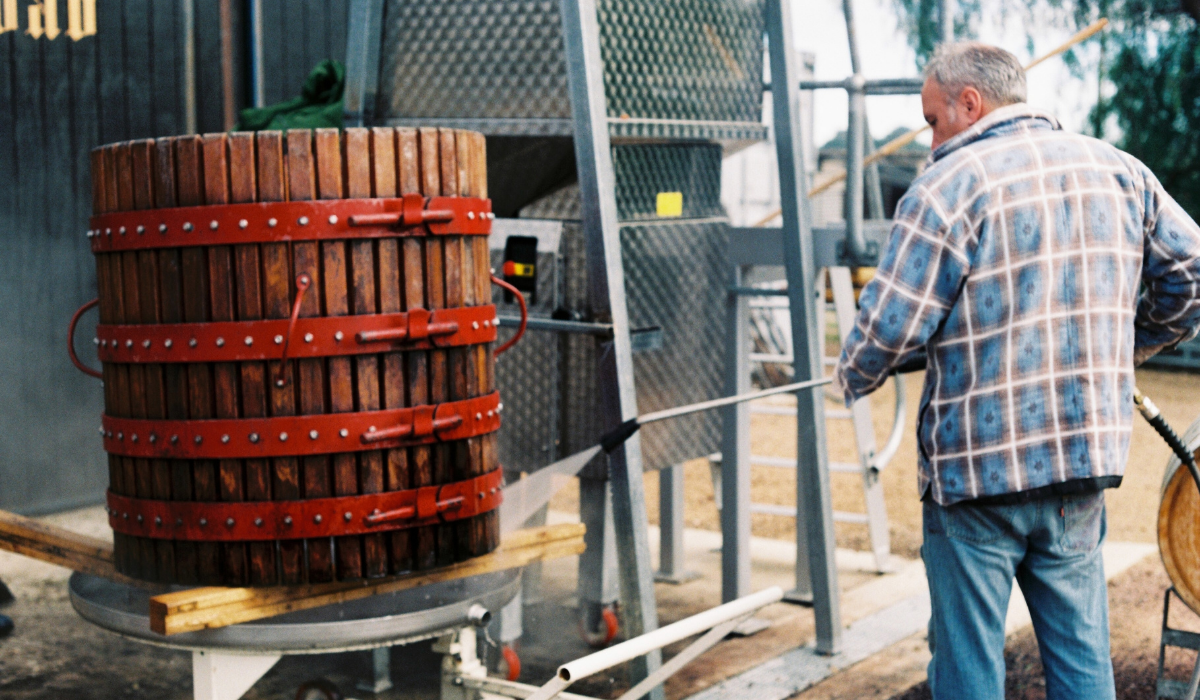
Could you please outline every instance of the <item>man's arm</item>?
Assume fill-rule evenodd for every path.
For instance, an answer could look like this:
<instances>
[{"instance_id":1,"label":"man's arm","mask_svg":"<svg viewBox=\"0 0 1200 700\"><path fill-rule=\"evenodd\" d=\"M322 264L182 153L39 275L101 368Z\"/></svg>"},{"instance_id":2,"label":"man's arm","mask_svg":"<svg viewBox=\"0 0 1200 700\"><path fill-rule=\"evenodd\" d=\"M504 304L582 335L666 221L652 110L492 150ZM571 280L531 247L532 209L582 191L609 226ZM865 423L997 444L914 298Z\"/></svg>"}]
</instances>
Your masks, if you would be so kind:
<instances>
[{"instance_id":1,"label":"man's arm","mask_svg":"<svg viewBox=\"0 0 1200 700\"><path fill-rule=\"evenodd\" d=\"M947 223L934 195L918 187L906 194L897 207L894 226L889 238L888 247L872 281L865 287L860 297L860 310L853 329L845 340L835 374L844 391L847 405L879 387L893 368L902 364L920 350L940 326L957 299L964 279L970 268L967 243L972 238L968 216L962 215Z\"/></svg>"},{"instance_id":2,"label":"man's arm","mask_svg":"<svg viewBox=\"0 0 1200 700\"><path fill-rule=\"evenodd\" d=\"M1200 228L1165 190L1155 176L1146 169L1145 174L1145 236L1142 274L1143 290L1139 299L1135 320L1135 339L1134 364L1138 366L1161 350L1192 338L1200 328Z\"/></svg>"}]
</instances>

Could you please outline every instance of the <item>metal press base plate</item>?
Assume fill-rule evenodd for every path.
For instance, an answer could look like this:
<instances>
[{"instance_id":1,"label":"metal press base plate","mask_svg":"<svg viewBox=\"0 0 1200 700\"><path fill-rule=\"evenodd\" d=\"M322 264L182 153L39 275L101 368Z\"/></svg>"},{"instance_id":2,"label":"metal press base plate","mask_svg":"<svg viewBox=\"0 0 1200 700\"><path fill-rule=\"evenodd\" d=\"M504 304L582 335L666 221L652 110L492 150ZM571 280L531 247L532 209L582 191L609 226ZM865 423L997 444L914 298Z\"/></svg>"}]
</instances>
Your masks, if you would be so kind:
<instances>
[{"instance_id":1,"label":"metal press base plate","mask_svg":"<svg viewBox=\"0 0 1200 700\"><path fill-rule=\"evenodd\" d=\"M416 642L468 624L467 611L476 602L495 614L516 595L520 586L520 570L510 570L428 585L412 589L216 629L164 636L150 630L148 611L150 591L77 572L69 580L70 603L83 618L103 628L144 643L185 650L219 650L232 653L257 653L294 654L339 652Z\"/></svg>"}]
</instances>

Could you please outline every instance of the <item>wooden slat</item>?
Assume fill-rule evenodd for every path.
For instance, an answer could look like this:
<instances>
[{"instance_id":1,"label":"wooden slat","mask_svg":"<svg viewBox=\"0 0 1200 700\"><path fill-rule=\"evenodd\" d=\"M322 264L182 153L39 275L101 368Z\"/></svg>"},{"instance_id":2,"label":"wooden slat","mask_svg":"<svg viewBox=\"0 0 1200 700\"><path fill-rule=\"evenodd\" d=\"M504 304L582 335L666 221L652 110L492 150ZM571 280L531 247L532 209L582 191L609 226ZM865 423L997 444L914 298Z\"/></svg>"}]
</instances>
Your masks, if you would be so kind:
<instances>
[{"instance_id":1,"label":"wooden slat","mask_svg":"<svg viewBox=\"0 0 1200 700\"><path fill-rule=\"evenodd\" d=\"M292 283L288 248L285 243L261 245L264 316L269 319L289 318ZM263 131L256 134L257 144L259 201L286 201L287 189L282 133L274 131ZM267 364L267 382L270 388L269 399L270 415L275 416L295 415L295 364L289 363L287 383L281 387L276 384L280 369L278 361ZM298 500L302 497L300 488L299 461L295 458L280 458L272 460L272 495L274 500ZM279 582L283 584L298 584L303 582L304 568L304 544L302 540L288 540L279 542L278 557Z\"/></svg>"},{"instance_id":2,"label":"wooden slat","mask_svg":"<svg viewBox=\"0 0 1200 700\"><path fill-rule=\"evenodd\" d=\"M159 266L160 318L163 323L178 323L183 321L182 260L180 249L158 250ZM159 209L178 206L176 139L163 138L156 141L156 175L155 204ZM175 420L186 419L188 415L187 369L181 364L168 364L163 367L166 417ZM198 563L195 542L178 541L171 544L174 562L173 581L184 584L198 583ZM193 497L192 464L185 460L171 460L167 466L171 500L191 501Z\"/></svg>"},{"instance_id":3,"label":"wooden slat","mask_svg":"<svg viewBox=\"0 0 1200 700\"><path fill-rule=\"evenodd\" d=\"M582 524L566 524L533 529L506 541L502 547L490 554L426 573L414 573L384 580L335 583L281 588L201 589L157 596L151 599L151 630L167 635L203 629L213 629L296 611L410 589L430 584L516 568L536 561L576 555L585 550Z\"/></svg>"},{"instance_id":4,"label":"wooden slat","mask_svg":"<svg viewBox=\"0 0 1200 700\"><path fill-rule=\"evenodd\" d=\"M287 135L287 168L288 198L291 201L316 199L316 166L313 150L313 133L309 130L288 130ZM316 242L293 242L292 251L295 275L308 274L313 283L304 296L300 308L300 317L312 317L321 315L321 296L323 281L320 266L320 252ZM324 358L307 358L296 361L298 377L299 414L321 414L327 411L324 393L326 372ZM328 497L333 495L329 458L326 454L302 457L303 498L307 499ZM307 564L307 581L311 583L333 581L334 569L331 538L306 540Z\"/></svg>"},{"instance_id":5,"label":"wooden slat","mask_svg":"<svg viewBox=\"0 0 1200 700\"><path fill-rule=\"evenodd\" d=\"M424 256L423 288L423 302L417 301L415 305L431 309L444 308L444 249L440 240L429 238L421 243ZM453 561L453 549L452 528L430 526L417 529L417 542L415 568L419 570L447 564ZM427 196L440 196L440 143L437 129L419 129L417 134L421 193ZM451 481L446 445L439 444L428 447L423 465L414 448L414 487ZM428 355L427 384L422 388L425 393L419 401L414 394L413 405L436 404L447 400L447 359L445 351L430 351ZM411 267L406 246L405 262L406 274ZM415 376L410 382L419 381Z\"/></svg>"},{"instance_id":6,"label":"wooden slat","mask_svg":"<svg viewBox=\"0 0 1200 700\"><path fill-rule=\"evenodd\" d=\"M206 251L201 247L181 248L181 280L184 322L210 322L210 290ZM179 206L198 206L204 204L206 195L203 140L198 137L180 137L176 144L177 197ZM187 398L189 418L194 420L214 417L214 383L211 365L194 363L187 366ZM219 492L216 460L194 460L192 464L192 501L217 501ZM201 583L219 583L221 579L221 552L219 544L214 542L199 542L195 544L197 576Z\"/></svg>"},{"instance_id":7,"label":"wooden slat","mask_svg":"<svg viewBox=\"0 0 1200 700\"><path fill-rule=\"evenodd\" d=\"M100 576L124 583L144 586L141 582L118 573L114 567L113 549L106 541L79 534L6 511L0 510L0 549L92 575Z\"/></svg>"},{"instance_id":8,"label":"wooden slat","mask_svg":"<svg viewBox=\"0 0 1200 700\"><path fill-rule=\"evenodd\" d=\"M235 291L233 252L230 246L208 246L207 251L210 300L210 317L212 321L235 321ZM203 150L205 189L205 203L209 205L229 204L230 200L230 169L228 159L228 135L222 133L204 135ZM214 417L219 418L240 418L239 399L239 369L236 363L214 363L212 367L214 395ZM226 585L245 585L249 583L247 548L244 543L225 543L221 545L221 580ZM220 501L245 501L244 468L241 460L219 460L217 464L217 495ZM195 224L203 230L207 222L199 221Z\"/></svg>"}]
</instances>

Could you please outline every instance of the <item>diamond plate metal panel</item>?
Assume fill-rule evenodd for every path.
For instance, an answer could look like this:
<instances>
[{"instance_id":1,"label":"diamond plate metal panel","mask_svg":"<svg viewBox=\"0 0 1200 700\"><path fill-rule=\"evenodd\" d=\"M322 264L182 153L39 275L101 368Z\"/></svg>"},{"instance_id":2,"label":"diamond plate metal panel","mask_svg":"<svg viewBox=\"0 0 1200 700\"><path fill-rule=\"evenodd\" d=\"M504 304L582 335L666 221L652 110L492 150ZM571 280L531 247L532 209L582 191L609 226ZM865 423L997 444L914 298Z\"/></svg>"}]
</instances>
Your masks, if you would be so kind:
<instances>
[{"instance_id":1,"label":"diamond plate metal panel","mask_svg":"<svg viewBox=\"0 0 1200 700\"><path fill-rule=\"evenodd\" d=\"M612 147L614 169L617 183L616 194L619 218L623 221L658 219L656 200L660 192L680 192L683 196L682 218L724 217L725 213L720 204L720 182L722 150L718 144L655 144L634 146L622 145Z\"/></svg>"},{"instance_id":2,"label":"diamond plate metal panel","mask_svg":"<svg viewBox=\"0 0 1200 700\"><path fill-rule=\"evenodd\" d=\"M382 120L427 118L503 120L504 133L558 134L571 118L558 3L554 0L389 0L385 7L377 115ZM764 137L745 123L761 125L763 0L600 0L599 11L609 117L629 119L627 136L666 136L654 131L687 128L685 124L663 125L658 120L725 122L720 129ZM641 125L632 120L652 120Z\"/></svg>"}]
</instances>

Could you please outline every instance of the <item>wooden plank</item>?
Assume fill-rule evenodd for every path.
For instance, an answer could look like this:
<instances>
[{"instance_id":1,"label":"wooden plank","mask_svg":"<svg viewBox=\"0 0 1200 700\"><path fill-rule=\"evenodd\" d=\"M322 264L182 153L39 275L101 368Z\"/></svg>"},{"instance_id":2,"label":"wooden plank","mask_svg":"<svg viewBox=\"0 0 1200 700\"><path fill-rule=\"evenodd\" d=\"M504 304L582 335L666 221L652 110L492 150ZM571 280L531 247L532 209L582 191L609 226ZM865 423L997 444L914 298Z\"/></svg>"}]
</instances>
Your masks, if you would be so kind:
<instances>
[{"instance_id":1,"label":"wooden plank","mask_svg":"<svg viewBox=\"0 0 1200 700\"><path fill-rule=\"evenodd\" d=\"M313 132L306 130L288 130L286 159L287 167L288 197L291 201L316 199L316 167L313 149ZM301 301L299 316L304 317L320 316L322 281L319 247L315 242L297 242L292 244L294 271L295 275L306 274L312 279L312 285ZM324 392L326 372L324 358L307 358L296 361L298 377L299 414L319 414L327 412ZM308 499L328 497L333 495L329 458L326 454L302 457L303 498ZM331 538L306 540L307 562L307 581L311 583L333 581L334 569Z\"/></svg>"},{"instance_id":2,"label":"wooden plank","mask_svg":"<svg viewBox=\"0 0 1200 700\"><path fill-rule=\"evenodd\" d=\"M80 534L6 511L0 510L0 549L77 571L135 585L144 586L144 582L119 574L114 567L113 548L108 542Z\"/></svg>"},{"instance_id":3,"label":"wooden plank","mask_svg":"<svg viewBox=\"0 0 1200 700\"><path fill-rule=\"evenodd\" d=\"M430 238L421 242L424 256L423 289L423 301L417 300L415 305L430 309L444 308L444 251L441 241ZM452 529L429 526L417 529L417 540L415 566L418 570L430 568L453 561ZM427 196L437 196L441 193L440 176L439 139L437 129L420 129L417 133L421 193ZM449 482L447 446L439 444L428 447L423 464L414 448L414 487ZM445 351L429 351L428 356L427 377L420 401L414 393L412 405L435 404L447 401L447 360ZM426 378L411 377L409 393L413 393L412 383ZM406 247L405 265L407 274L410 268Z\"/></svg>"},{"instance_id":4,"label":"wooden plank","mask_svg":"<svg viewBox=\"0 0 1200 700\"><path fill-rule=\"evenodd\" d=\"M201 247L181 248L181 281L184 322L206 322L210 320L210 301L209 278L205 249ZM176 143L177 197L179 206L199 206L205 203L205 192L203 140L199 137L181 137ZM212 368L207 364L191 363L186 368L188 413L191 420L214 418L214 394ZM192 501L218 501L217 463L213 460L193 460L192 465ZM214 542L196 542L197 578L203 583L220 582L220 546Z\"/></svg>"},{"instance_id":5,"label":"wooden plank","mask_svg":"<svg viewBox=\"0 0 1200 700\"><path fill-rule=\"evenodd\" d=\"M231 246L209 246L206 251L208 264L210 315L212 321L235 321L235 286ZM228 136L223 133L203 135L203 149L205 200L206 205L228 204L230 200L230 177L228 157ZM225 362L212 364L214 399L214 418L240 418L239 401L239 369L236 363ZM244 543L222 543L220 547L221 567L220 578L225 585L245 585L249 582L247 548ZM244 501L245 497L243 462L239 460L218 460L217 465L217 498L222 501ZM195 225L202 230L207 226L207 222L199 221Z\"/></svg>"},{"instance_id":6,"label":"wooden plank","mask_svg":"<svg viewBox=\"0 0 1200 700\"><path fill-rule=\"evenodd\" d=\"M151 628L160 634L169 635L204 629L214 629L285 613L410 589L430 584L516 568L537 561L575 555L584 552L583 527L580 523L545 527L505 542L505 546L490 554L429 572L414 573L383 580L335 583L281 588L201 589L152 597L150 607Z\"/></svg>"},{"instance_id":7,"label":"wooden plank","mask_svg":"<svg viewBox=\"0 0 1200 700\"><path fill-rule=\"evenodd\" d=\"M325 316L343 316L351 313L348 284L349 271L345 241L324 241L321 246ZM334 413L355 411L355 387L377 386L377 380L368 364L358 361L359 369L357 374L353 371L351 357L329 357L326 362L329 392L329 410ZM342 146L339 129L315 129L315 151L318 197L322 199L339 199L344 197ZM363 538L358 536L335 538L337 580L355 580L363 577ZM353 453L332 454L333 495L355 495L359 493L358 457ZM355 159L370 154L346 152L346 168L356 167ZM364 403L359 410L367 410L370 406ZM373 278L373 267L365 272ZM355 267L354 274L359 275L360 271Z\"/></svg>"},{"instance_id":8,"label":"wooden plank","mask_svg":"<svg viewBox=\"0 0 1200 700\"><path fill-rule=\"evenodd\" d=\"M259 320L263 318L262 299L262 278L258 245L234 245L234 266L237 280L235 297L237 319L243 321ZM251 132L236 132L229 135L230 200L235 203L253 202L258 200L254 136ZM261 362L244 362L239 364L239 376L242 395L241 408L243 417L267 417L267 387L266 366ZM275 560L275 547L273 542L251 542L247 546L249 584L257 586L271 585L278 582ZM245 500L260 501L271 501L271 464L265 459L244 460Z\"/></svg>"},{"instance_id":9,"label":"wooden plank","mask_svg":"<svg viewBox=\"0 0 1200 700\"><path fill-rule=\"evenodd\" d=\"M262 261L263 305L264 316L269 319L282 319L290 316L292 282L287 244L262 244L260 251ZM257 149L257 169L259 201L285 201L287 190L282 132L264 131L256 133ZM276 380L280 372L280 362L269 362L267 366L267 382L270 388L269 397L270 416L295 415L295 364L290 362L286 370L288 379L283 386L278 386ZM300 500L301 496L298 459L290 457L272 460L272 495L274 500ZM284 540L278 544L278 564L279 582L283 584L298 584L303 582L304 568L304 544L302 540Z\"/></svg>"},{"instance_id":10,"label":"wooden plank","mask_svg":"<svg viewBox=\"0 0 1200 700\"><path fill-rule=\"evenodd\" d=\"M163 249L158 252L159 264L160 318L163 323L178 323L183 321L182 268L180 249ZM157 208L177 207L176 138L161 138L156 141L156 169L155 204ZM173 363L163 366L166 419L179 420L188 418L187 370L183 365ZM192 584L198 581L198 568L195 542L173 542L170 548L174 563L173 581L184 584ZM186 460L171 460L167 466L171 500L192 501L192 464ZM162 570L170 568L166 562L161 562Z\"/></svg>"}]
</instances>

